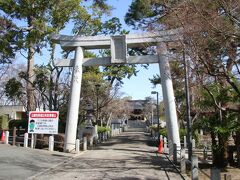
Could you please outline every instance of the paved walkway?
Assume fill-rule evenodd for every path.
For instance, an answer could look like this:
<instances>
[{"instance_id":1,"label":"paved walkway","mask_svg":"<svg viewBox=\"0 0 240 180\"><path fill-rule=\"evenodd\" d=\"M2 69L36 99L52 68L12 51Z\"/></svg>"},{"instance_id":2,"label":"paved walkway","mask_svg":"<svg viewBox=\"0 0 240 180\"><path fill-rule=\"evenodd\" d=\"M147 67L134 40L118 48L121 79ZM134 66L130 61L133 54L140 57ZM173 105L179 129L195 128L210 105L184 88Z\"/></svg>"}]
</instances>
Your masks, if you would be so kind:
<instances>
[{"instance_id":1,"label":"paved walkway","mask_svg":"<svg viewBox=\"0 0 240 180\"><path fill-rule=\"evenodd\" d=\"M27 178L49 169L50 168L57 166L63 163L64 162L68 162L73 159L75 155L74 154L70 154L57 152L52 152L45 150L40 150L20 147L2 144L0 144L0 180L26 180Z\"/></svg>"},{"instance_id":2,"label":"paved walkway","mask_svg":"<svg viewBox=\"0 0 240 180\"><path fill-rule=\"evenodd\" d=\"M47 180L61 180L80 179L84 180L89 179L93 179L98 180L102 179L107 180L140 180L178 180L183 179L177 172L171 164L164 155L159 156L156 152L157 148L149 146L147 144L149 137L143 132L136 132L136 129L130 129L130 131L122 134L99 146L93 150L89 150L75 158L58 165L44 172L30 178L28 179Z\"/></svg>"}]
</instances>

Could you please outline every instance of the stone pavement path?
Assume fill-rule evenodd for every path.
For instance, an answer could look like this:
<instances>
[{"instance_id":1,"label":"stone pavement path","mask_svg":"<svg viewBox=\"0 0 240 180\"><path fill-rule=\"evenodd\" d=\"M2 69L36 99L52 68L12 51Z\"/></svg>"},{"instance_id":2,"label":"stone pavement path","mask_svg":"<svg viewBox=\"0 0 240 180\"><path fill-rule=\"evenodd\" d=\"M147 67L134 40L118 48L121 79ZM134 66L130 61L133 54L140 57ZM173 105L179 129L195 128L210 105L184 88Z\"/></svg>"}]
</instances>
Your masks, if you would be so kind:
<instances>
[{"instance_id":1,"label":"stone pavement path","mask_svg":"<svg viewBox=\"0 0 240 180\"><path fill-rule=\"evenodd\" d=\"M69 154L56 152L52 152L45 150L40 150L20 147L2 144L0 144L0 180L25 180L29 177L36 175L40 172L42 172L50 168L57 166L74 158L75 154Z\"/></svg>"},{"instance_id":2,"label":"stone pavement path","mask_svg":"<svg viewBox=\"0 0 240 180\"><path fill-rule=\"evenodd\" d=\"M171 164L164 155L159 156L156 152L157 148L152 146L153 147L147 145L149 137L143 132L136 132L135 129L130 129L130 132L125 132L118 136L105 143L100 145L93 150L87 151L78 157L65 162L37 176L34 176L28 179L47 180L62 180L79 179L86 180L93 179L98 180L102 179L107 180L155 180L178 180L183 179L177 172Z\"/></svg>"}]
</instances>

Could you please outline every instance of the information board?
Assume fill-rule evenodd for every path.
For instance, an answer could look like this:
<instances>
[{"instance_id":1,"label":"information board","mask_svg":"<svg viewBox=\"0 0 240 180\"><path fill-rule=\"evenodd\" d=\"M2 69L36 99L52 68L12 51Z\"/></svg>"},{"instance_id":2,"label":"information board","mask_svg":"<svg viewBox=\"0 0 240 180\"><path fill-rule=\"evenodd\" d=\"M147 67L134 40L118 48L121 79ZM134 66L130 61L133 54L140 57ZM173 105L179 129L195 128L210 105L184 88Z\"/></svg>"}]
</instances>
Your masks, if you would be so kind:
<instances>
[{"instance_id":1,"label":"information board","mask_svg":"<svg viewBox=\"0 0 240 180\"><path fill-rule=\"evenodd\" d=\"M44 112L38 111L31 111L29 112L28 129L28 133L39 134L58 134L58 126L59 112L57 111L42 111Z\"/></svg>"}]
</instances>

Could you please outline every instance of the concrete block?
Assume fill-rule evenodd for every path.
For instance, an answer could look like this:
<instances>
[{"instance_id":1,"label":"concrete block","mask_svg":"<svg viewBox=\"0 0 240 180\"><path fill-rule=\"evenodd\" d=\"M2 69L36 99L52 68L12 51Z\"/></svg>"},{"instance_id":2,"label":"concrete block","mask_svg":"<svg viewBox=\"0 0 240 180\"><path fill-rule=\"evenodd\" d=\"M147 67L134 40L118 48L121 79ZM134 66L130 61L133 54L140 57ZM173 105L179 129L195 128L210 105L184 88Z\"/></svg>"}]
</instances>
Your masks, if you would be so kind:
<instances>
[{"instance_id":1,"label":"concrete block","mask_svg":"<svg viewBox=\"0 0 240 180\"><path fill-rule=\"evenodd\" d=\"M24 147L28 147L28 133L25 133L24 136Z\"/></svg>"}]
</instances>

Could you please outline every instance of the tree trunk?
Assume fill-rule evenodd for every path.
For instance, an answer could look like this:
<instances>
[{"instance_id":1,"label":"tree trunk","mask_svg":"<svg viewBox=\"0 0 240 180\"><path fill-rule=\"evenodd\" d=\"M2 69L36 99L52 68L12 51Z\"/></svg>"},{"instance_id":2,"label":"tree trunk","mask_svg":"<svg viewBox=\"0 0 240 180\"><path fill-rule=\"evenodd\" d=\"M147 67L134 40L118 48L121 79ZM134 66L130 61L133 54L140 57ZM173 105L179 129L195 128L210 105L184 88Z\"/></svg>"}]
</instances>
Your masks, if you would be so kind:
<instances>
[{"instance_id":1,"label":"tree trunk","mask_svg":"<svg viewBox=\"0 0 240 180\"><path fill-rule=\"evenodd\" d=\"M51 60L51 64L50 77L49 92L49 110L52 111L53 109L53 93L54 89L53 85L54 87L53 78L53 74L54 68L52 68L53 61L54 61L55 46L52 42L51 44L51 48L52 48L50 60Z\"/></svg>"},{"instance_id":2,"label":"tree trunk","mask_svg":"<svg viewBox=\"0 0 240 180\"><path fill-rule=\"evenodd\" d=\"M235 142L235 144L237 152L237 166L240 167L240 131L239 129L236 133ZM240 113L238 116L238 121L240 121Z\"/></svg>"},{"instance_id":3,"label":"tree trunk","mask_svg":"<svg viewBox=\"0 0 240 180\"><path fill-rule=\"evenodd\" d=\"M223 168L227 166L228 164L228 142L229 134L227 133L218 133L218 143L215 147L215 158L214 165L218 167ZM220 112L220 122L222 125L223 127L227 122L227 114L224 110L224 112Z\"/></svg>"},{"instance_id":4,"label":"tree trunk","mask_svg":"<svg viewBox=\"0 0 240 180\"><path fill-rule=\"evenodd\" d=\"M214 133L214 132L211 131L211 135L212 145L212 154L213 158L212 156L213 160L212 161L214 162L212 162L214 165L218 162L216 162L218 157L217 156L216 148L217 146L216 137Z\"/></svg>"},{"instance_id":5,"label":"tree trunk","mask_svg":"<svg viewBox=\"0 0 240 180\"><path fill-rule=\"evenodd\" d=\"M222 137L224 136L219 135L219 140L218 138L219 143L218 148L219 155L218 160L218 164L217 162L216 166L221 167L226 167L228 164L228 138L226 137Z\"/></svg>"},{"instance_id":6,"label":"tree trunk","mask_svg":"<svg viewBox=\"0 0 240 180\"><path fill-rule=\"evenodd\" d=\"M53 95L52 97L53 91L53 80L52 73L53 75L53 70L51 69L50 79L49 84L49 110L52 111L53 107Z\"/></svg>"},{"instance_id":7,"label":"tree trunk","mask_svg":"<svg viewBox=\"0 0 240 180\"><path fill-rule=\"evenodd\" d=\"M34 55L35 51L34 46L33 39L30 38L31 29L28 33L29 38L28 53L27 62L28 60L27 69L27 110L30 111L35 111L36 109L34 97L34 89L33 85L34 77ZM33 16L30 16L26 19L28 19L28 26L31 27L33 26ZM33 4L32 6L34 6Z\"/></svg>"},{"instance_id":8,"label":"tree trunk","mask_svg":"<svg viewBox=\"0 0 240 180\"><path fill-rule=\"evenodd\" d=\"M28 50L28 55L27 78L27 111L33 111L37 110L35 109L34 92L33 82L34 80L34 54L35 50L32 43L30 43Z\"/></svg>"},{"instance_id":9,"label":"tree trunk","mask_svg":"<svg viewBox=\"0 0 240 180\"><path fill-rule=\"evenodd\" d=\"M224 137L223 137L220 135L218 135L218 145L217 142L215 139L216 137L214 133L212 132L211 131L212 145L213 162L213 165L221 168L226 167L228 164L228 150L227 152L228 144L228 138Z\"/></svg>"}]
</instances>

